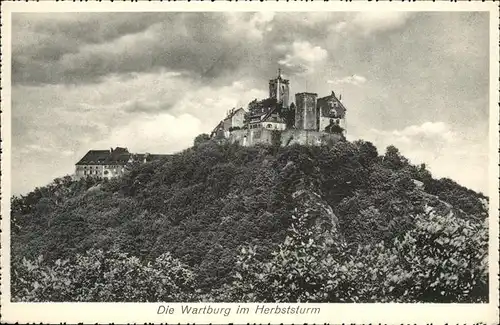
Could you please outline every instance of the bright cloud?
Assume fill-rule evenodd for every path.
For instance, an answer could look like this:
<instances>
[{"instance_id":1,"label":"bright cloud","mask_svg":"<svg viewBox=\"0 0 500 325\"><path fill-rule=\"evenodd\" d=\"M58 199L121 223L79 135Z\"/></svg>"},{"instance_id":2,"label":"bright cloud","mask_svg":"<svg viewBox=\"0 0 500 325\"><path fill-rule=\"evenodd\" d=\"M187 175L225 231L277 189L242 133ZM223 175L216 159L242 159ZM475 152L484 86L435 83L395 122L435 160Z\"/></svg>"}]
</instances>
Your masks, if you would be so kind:
<instances>
[{"instance_id":1,"label":"bright cloud","mask_svg":"<svg viewBox=\"0 0 500 325\"><path fill-rule=\"evenodd\" d=\"M400 27L406 23L411 16L411 12L393 11L389 12L389 11L384 12L376 11L365 11L363 12L357 13L352 22L355 28L359 29L366 34L374 32L384 31L394 29Z\"/></svg>"},{"instance_id":2,"label":"bright cloud","mask_svg":"<svg viewBox=\"0 0 500 325\"><path fill-rule=\"evenodd\" d=\"M410 137L421 140L422 139L429 139L433 140L438 139L448 142L452 142L457 135L450 128L446 123L442 122L426 122L420 125L415 125L409 126L400 131L396 130L392 132L395 136Z\"/></svg>"},{"instance_id":3,"label":"bright cloud","mask_svg":"<svg viewBox=\"0 0 500 325\"><path fill-rule=\"evenodd\" d=\"M426 122L419 125L412 125L399 130L383 130L371 129L362 138L373 142L378 147L379 153L384 154L386 146L395 145L405 157L415 164L424 163L428 166L435 177L448 177L457 181L461 184L484 193L488 194L488 168L485 164L488 160L488 148L487 144L480 145L472 143L461 134L457 132L449 125L443 122ZM466 171L463 166L467 166Z\"/></svg>"},{"instance_id":4,"label":"bright cloud","mask_svg":"<svg viewBox=\"0 0 500 325\"><path fill-rule=\"evenodd\" d=\"M357 32L365 36L374 33L386 31L398 28L404 25L411 17L412 12L396 11L363 11L348 15L345 19L333 25L332 29L336 32L344 32L348 33Z\"/></svg>"},{"instance_id":5,"label":"bright cloud","mask_svg":"<svg viewBox=\"0 0 500 325\"><path fill-rule=\"evenodd\" d=\"M197 118L189 114L183 114L179 116L175 116L168 113L162 113L154 115L143 115L138 117L126 124L114 128L108 137L98 141L94 144L95 148L105 148L117 146L127 147L133 152L168 153L179 151L191 145L195 136L201 133L202 127L202 122Z\"/></svg>"},{"instance_id":6,"label":"bright cloud","mask_svg":"<svg viewBox=\"0 0 500 325\"><path fill-rule=\"evenodd\" d=\"M345 77L332 80L328 80L327 83L336 85L341 84L350 84L358 86L365 83L367 80L366 78L360 75L354 75Z\"/></svg>"},{"instance_id":7,"label":"bright cloud","mask_svg":"<svg viewBox=\"0 0 500 325\"><path fill-rule=\"evenodd\" d=\"M293 43L291 49L291 53L286 54L285 58L278 61L278 63L285 66L290 69L299 73L310 73L314 72L316 66L320 64L327 58L328 54L326 50L319 46L315 46L307 41L299 42L298 41Z\"/></svg>"}]
</instances>

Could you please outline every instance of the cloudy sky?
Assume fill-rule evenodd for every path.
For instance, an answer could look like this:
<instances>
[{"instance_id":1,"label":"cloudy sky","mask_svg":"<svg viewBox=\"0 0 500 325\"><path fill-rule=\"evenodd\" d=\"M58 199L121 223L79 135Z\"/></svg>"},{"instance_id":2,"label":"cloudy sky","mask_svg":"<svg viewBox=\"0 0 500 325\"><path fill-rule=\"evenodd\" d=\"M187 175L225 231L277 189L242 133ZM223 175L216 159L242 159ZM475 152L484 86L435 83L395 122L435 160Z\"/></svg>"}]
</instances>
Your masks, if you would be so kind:
<instances>
[{"instance_id":1,"label":"cloudy sky","mask_svg":"<svg viewBox=\"0 0 500 325\"><path fill-rule=\"evenodd\" d=\"M14 194L23 193L73 171L74 165L88 150L124 146L134 152L171 153L189 147L197 134L210 131L230 108L244 106L253 99L267 97L268 81L280 66L291 83L291 92L312 91L324 96L333 90L341 94L347 109L348 138L371 140L382 154L386 145L393 144L415 163L426 162L436 177L449 177L468 187L487 193L488 143L489 35L488 13L446 12L409 13L404 12L260 13L17 13L13 14L12 40L12 190Z\"/></svg>"}]
</instances>

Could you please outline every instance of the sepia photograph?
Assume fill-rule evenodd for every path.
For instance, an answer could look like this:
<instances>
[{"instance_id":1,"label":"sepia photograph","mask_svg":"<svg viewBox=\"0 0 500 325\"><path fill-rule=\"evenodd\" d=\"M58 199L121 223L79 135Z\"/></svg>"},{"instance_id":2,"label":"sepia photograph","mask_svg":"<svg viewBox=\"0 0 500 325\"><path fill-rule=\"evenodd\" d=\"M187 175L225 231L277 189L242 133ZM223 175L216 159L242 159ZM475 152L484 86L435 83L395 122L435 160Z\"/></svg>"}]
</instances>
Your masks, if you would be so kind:
<instances>
[{"instance_id":1,"label":"sepia photograph","mask_svg":"<svg viewBox=\"0 0 500 325\"><path fill-rule=\"evenodd\" d=\"M200 321L207 315L229 322L234 314L315 317L331 305L393 304L454 306L462 304L489 306L498 304L498 281L492 263L498 266L497 236L489 226L498 222L497 160L498 130L497 83L490 71L497 69L498 42L491 36L496 7L486 5L478 10L413 11L391 10L314 11L260 10L237 11L211 10L171 11L133 10L51 11L12 10L1 34L9 33L8 72L8 106L2 109L2 276L2 301L18 307L30 303L135 303L151 303L150 315L179 314ZM490 314L476 320L488 322L498 311L488 309Z\"/></svg>"}]
</instances>

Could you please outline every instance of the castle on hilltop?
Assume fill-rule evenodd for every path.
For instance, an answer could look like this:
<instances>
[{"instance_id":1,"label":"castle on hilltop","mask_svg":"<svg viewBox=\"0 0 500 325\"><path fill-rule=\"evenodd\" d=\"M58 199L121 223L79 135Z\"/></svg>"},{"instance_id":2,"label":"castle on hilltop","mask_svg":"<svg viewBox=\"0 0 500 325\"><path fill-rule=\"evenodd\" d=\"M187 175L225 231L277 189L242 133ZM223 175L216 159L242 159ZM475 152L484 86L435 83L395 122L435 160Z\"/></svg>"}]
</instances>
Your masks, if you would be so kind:
<instances>
[{"instance_id":1,"label":"castle on hilltop","mask_svg":"<svg viewBox=\"0 0 500 325\"><path fill-rule=\"evenodd\" d=\"M337 97L333 91L330 95L319 98L316 93L304 92L295 94L295 103L289 101L289 80L283 78L279 68L277 77L269 81L269 97L260 101L256 99L248 104L248 109L240 108L229 111L226 117L212 131L211 138L220 139L226 139L233 143L238 143L245 146L255 145L260 143L273 144L284 146L296 143L306 145L319 145L345 139L346 121L345 123L346 109L341 101L341 96Z\"/></svg>"}]
</instances>

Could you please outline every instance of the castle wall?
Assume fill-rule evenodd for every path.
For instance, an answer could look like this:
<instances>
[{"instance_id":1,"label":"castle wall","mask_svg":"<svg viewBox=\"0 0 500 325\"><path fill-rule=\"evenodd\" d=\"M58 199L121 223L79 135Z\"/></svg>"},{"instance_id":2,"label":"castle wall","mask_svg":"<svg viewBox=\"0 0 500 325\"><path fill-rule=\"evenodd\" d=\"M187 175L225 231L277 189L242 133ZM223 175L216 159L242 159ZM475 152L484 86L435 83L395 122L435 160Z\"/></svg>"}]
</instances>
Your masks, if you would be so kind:
<instances>
[{"instance_id":1,"label":"castle wall","mask_svg":"<svg viewBox=\"0 0 500 325\"><path fill-rule=\"evenodd\" d=\"M304 109L303 105L301 105L299 106L298 102L296 103L295 114L295 128L299 129L303 129L304 127ZM297 101L297 98L296 100Z\"/></svg>"},{"instance_id":2,"label":"castle wall","mask_svg":"<svg viewBox=\"0 0 500 325\"><path fill-rule=\"evenodd\" d=\"M331 134L323 132L307 130L288 129L284 131L280 132L280 140L281 146L287 146L295 144L315 146L320 145L324 145L333 142L339 141L343 139L342 135L338 134ZM260 128L256 129L252 129L236 130L230 133L229 139L231 143L237 143L243 146L250 146L258 144L273 144L273 130Z\"/></svg>"},{"instance_id":3,"label":"castle wall","mask_svg":"<svg viewBox=\"0 0 500 325\"><path fill-rule=\"evenodd\" d=\"M242 129L238 130L235 130L230 133L229 139L231 143L237 143L243 146L247 146L249 145L248 136L249 130L247 129Z\"/></svg>"},{"instance_id":4,"label":"castle wall","mask_svg":"<svg viewBox=\"0 0 500 325\"><path fill-rule=\"evenodd\" d=\"M249 145L264 144L272 144L272 130L262 128L259 128L255 129L249 130Z\"/></svg>"},{"instance_id":5,"label":"castle wall","mask_svg":"<svg viewBox=\"0 0 500 325\"><path fill-rule=\"evenodd\" d=\"M245 112L242 110L236 114L232 117L232 126L235 127L243 127L244 125L244 118Z\"/></svg>"},{"instance_id":6,"label":"castle wall","mask_svg":"<svg viewBox=\"0 0 500 325\"><path fill-rule=\"evenodd\" d=\"M290 129L285 131L281 135L281 145L286 146L295 144L306 145L312 145L310 146L319 145L323 145L343 139L342 135L336 134L331 134L323 132L307 130L302 130Z\"/></svg>"},{"instance_id":7,"label":"castle wall","mask_svg":"<svg viewBox=\"0 0 500 325\"><path fill-rule=\"evenodd\" d=\"M325 129L330 123L330 117L321 116L319 122L319 131L325 131ZM345 119L341 118L332 118L336 124L336 121L339 121L339 125L344 129L346 129L345 124Z\"/></svg>"},{"instance_id":8,"label":"castle wall","mask_svg":"<svg viewBox=\"0 0 500 325\"><path fill-rule=\"evenodd\" d=\"M259 127L254 129L245 129L232 131L229 137L229 141L232 143L237 143L243 146L249 146L259 144L272 144L273 135L273 131L277 130L268 129Z\"/></svg>"},{"instance_id":9,"label":"castle wall","mask_svg":"<svg viewBox=\"0 0 500 325\"><path fill-rule=\"evenodd\" d=\"M286 129L286 124L284 123L267 121L266 122L262 122L261 124L263 128L273 130L279 130L281 131Z\"/></svg>"},{"instance_id":10,"label":"castle wall","mask_svg":"<svg viewBox=\"0 0 500 325\"><path fill-rule=\"evenodd\" d=\"M245 112L242 110L240 110L237 112L229 118L227 118L223 120L223 127L226 131L233 127L243 127L244 123L244 118Z\"/></svg>"}]
</instances>

